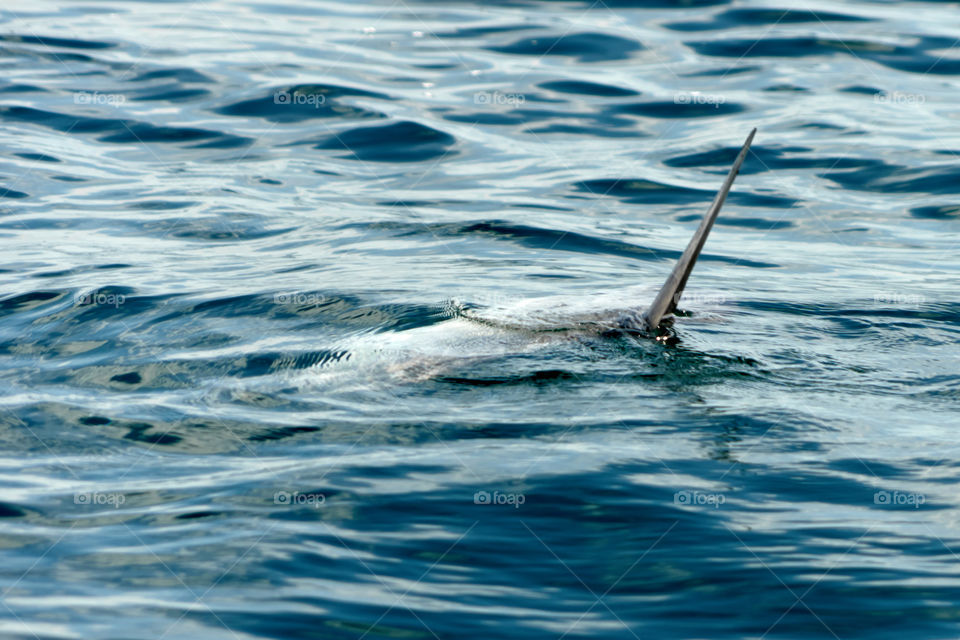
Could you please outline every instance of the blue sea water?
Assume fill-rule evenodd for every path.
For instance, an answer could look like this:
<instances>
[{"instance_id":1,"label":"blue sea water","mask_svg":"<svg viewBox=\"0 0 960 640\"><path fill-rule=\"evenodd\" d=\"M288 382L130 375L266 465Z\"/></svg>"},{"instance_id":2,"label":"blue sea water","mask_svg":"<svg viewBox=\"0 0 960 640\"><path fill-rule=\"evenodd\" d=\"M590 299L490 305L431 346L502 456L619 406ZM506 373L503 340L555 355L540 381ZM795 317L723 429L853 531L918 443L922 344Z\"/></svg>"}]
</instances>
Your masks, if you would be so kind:
<instances>
[{"instance_id":1,"label":"blue sea water","mask_svg":"<svg viewBox=\"0 0 960 640\"><path fill-rule=\"evenodd\" d=\"M960 2L651 0L442 2L37 0L0 7L0 381L0 637L41 639L468 638L955 638L960 636L960 350L960 107ZM681 313L661 342L594 329L581 318L645 305L668 273L752 127L758 136L690 282Z\"/></svg>"}]
</instances>

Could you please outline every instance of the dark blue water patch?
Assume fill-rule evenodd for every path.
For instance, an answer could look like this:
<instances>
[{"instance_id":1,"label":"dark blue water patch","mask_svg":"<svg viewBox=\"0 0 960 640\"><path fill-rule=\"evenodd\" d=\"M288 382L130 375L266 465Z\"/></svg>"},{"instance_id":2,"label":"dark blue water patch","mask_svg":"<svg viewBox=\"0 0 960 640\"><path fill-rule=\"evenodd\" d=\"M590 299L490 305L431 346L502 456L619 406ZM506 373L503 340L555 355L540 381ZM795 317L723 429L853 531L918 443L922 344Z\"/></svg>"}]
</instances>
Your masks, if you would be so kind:
<instances>
[{"instance_id":1,"label":"dark blue water patch","mask_svg":"<svg viewBox=\"0 0 960 640\"><path fill-rule=\"evenodd\" d=\"M565 212L576 211L576 209L569 207L564 207L541 204L542 203L520 203L509 205L509 208L542 210L549 211L558 211Z\"/></svg>"},{"instance_id":2,"label":"dark blue water patch","mask_svg":"<svg viewBox=\"0 0 960 640\"><path fill-rule=\"evenodd\" d=\"M838 303L801 303L754 301L744 300L737 303L740 307L777 314L797 315L821 318L840 317L852 317L870 321L869 319L915 320L921 322L938 322L949 326L960 322L960 303L954 302L926 303L911 308L900 304L888 304L876 303L871 307L862 307L863 301L858 301L845 305Z\"/></svg>"},{"instance_id":3,"label":"dark blue water patch","mask_svg":"<svg viewBox=\"0 0 960 640\"><path fill-rule=\"evenodd\" d=\"M766 87L761 90L767 92L791 92L795 93L808 92L811 90L801 86L790 84L780 84Z\"/></svg>"},{"instance_id":4,"label":"dark blue water patch","mask_svg":"<svg viewBox=\"0 0 960 640\"><path fill-rule=\"evenodd\" d=\"M782 169L866 169L884 165L880 160L841 156L822 155L810 157L797 156L792 154L811 153L815 150L808 147L778 147L759 145L753 145L740 171L744 175ZM739 146L729 146L708 151L676 156L665 160L664 164L671 167L690 168L715 167L721 168L725 171L733 162L740 150Z\"/></svg>"},{"instance_id":5,"label":"dark blue water patch","mask_svg":"<svg viewBox=\"0 0 960 640\"><path fill-rule=\"evenodd\" d=\"M531 372L527 374L478 377L443 376L436 379L438 383L475 387L486 387L507 385L540 386L548 384L577 382L581 380L578 376L571 372L555 369Z\"/></svg>"},{"instance_id":6,"label":"dark blue water patch","mask_svg":"<svg viewBox=\"0 0 960 640\"><path fill-rule=\"evenodd\" d=\"M460 237L468 235L488 236L494 239L511 241L530 248L611 255L643 260L658 261L678 258L681 252L667 249L657 249L616 240L591 236L574 232L520 225L501 220L491 220L467 224L451 223L426 225L406 222L352 223L341 228L369 229L373 227L397 237L406 237L418 235L428 235L432 237ZM716 255L704 255L700 259L763 268L772 268L780 265L764 262L730 258Z\"/></svg>"},{"instance_id":7,"label":"dark blue water patch","mask_svg":"<svg viewBox=\"0 0 960 640\"><path fill-rule=\"evenodd\" d=\"M450 230L457 234L474 234L487 236L501 240L507 240L528 247L543 250L609 255L649 261L669 260L679 258L681 251L647 247L610 239L595 237L573 232L520 225L499 221L477 223ZM780 265L711 254L703 254L700 259L706 261L713 261L758 268L772 268ZM436 233L444 230L431 227Z\"/></svg>"},{"instance_id":8,"label":"dark blue water patch","mask_svg":"<svg viewBox=\"0 0 960 640\"><path fill-rule=\"evenodd\" d=\"M171 298L171 296L154 296L138 294L136 289L127 286L117 285L101 285L92 290L80 290L75 292L71 299L73 305L72 312L80 321L94 321L109 318L120 318L152 312L158 305Z\"/></svg>"},{"instance_id":9,"label":"dark blue water patch","mask_svg":"<svg viewBox=\"0 0 960 640\"><path fill-rule=\"evenodd\" d=\"M270 353L259 353L248 356L243 364L228 375L239 377L252 377L266 375L279 370L295 370L316 367L322 367L329 364L348 360L350 356L349 352L345 350L323 350L296 354L274 352Z\"/></svg>"},{"instance_id":10,"label":"dark blue water patch","mask_svg":"<svg viewBox=\"0 0 960 640\"><path fill-rule=\"evenodd\" d=\"M947 632L958 616L948 606L932 607L927 599L943 590L913 586L921 573L868 565L844 568L845 580L822 581L838 549L849 551L852 543L871 555L891 546L901 555L949 557L949 550L926 545L921 549L911 540L871 534L865 529L797 527L778 534L733 525L724 509L685 509L674 505L674 490L661 486L623 482L620 477L648 477L656 473L652 463L605 469L603 473L566 475L559 479L535 479L522 487L527 502L519 509L472 504L472 490L464 487L360 499L351 491L342 497L356 514L349 521L354 537L377 541L361 562L354 553L324 554L312 550L344 547L342 523L320 509L278 510L269 517L312 523L298 539L300 552L272 555L264 571L266 575L323 575L332 579L356 582L358 576L389 576L395 582L417 582L432 599L443 599L448 584L462 584L462 573L469 570L473 582L487 586L481 594L449 601L445 607L470 605L485 612L481 615L449 616L435 606L410 611L381 604L345 604L320 594L297 598L314 613L278 618L222 610L225 625L261 637L306 637L321 623L330 638L355 638L371 628L371 637L482 637L490 627L515 629L516 613L498 613L504 605L523 609L525 626L516 633L500 632L504 638L555 638L557 622L589 621L573 635L586 635L592 624L604 624L603 637L715 637L718 629L734 637L758 637L773 630L784 637L822 637L828 628L847 637L876 627L892 631L888 639L917 626ZM850 620L846 606L870 607L869 603L893 598L901 606L884 617ZM429 531L438 521L448 524L440 539L404 535L402 543L375 533ZM543 596L541 586L547 579L564 601ZM594 616L580 616L598 603L594 594L604 594L604 606ZM227 590L245 583L246 575L225 580ZM568 528L564 523L580 518L589 526ZM336 484L369 476L363 469ZM763 505L766 494L756 493L749 502ZM197 623L216 624L194 612ZM849 593L851 581L858 585L855 599ZM803 593L805 606L797 605L797 595ZM431 473L425 470L408 474L415 477ZM520 489L507 484L501 491Z\"/></svg>"},{"instance_id":11,"label":"dark blue water patch","mask_svg":"<svg viewBox=\"0 0 960 640\"><path fill-rule=\"evenodd\" d=\"M670 101L663 101L620 105L615 108L616 112L653 118L697 118L722 116L741 112L745 110L744 105L723 101L717 96L706 96L705 99L712 102L696 102L692 100L684 102Z\"/></svg>"},{"instance_id":12,"label":"dark blue water patch","mask_svg":"<svg viewBox=\"0 0 960 640\"><path fill-rule=\"evenodd\" d=\"M346 104L340 99L354 97L371 98L383 100L393 99L384 94L339 85L317 84L302 84L275 88L259 97L228 104L215 110L219 114L232 116L261 118L278 123L293 123L316 119L342 118L353 119L372 119L386 117L382 113Z\"/></svg>"},{"instance_id":13,"label":"dark blue water patch","mask_svg":"<svg viewBox=\"0 0 960 640\"><path fill-rule=\"evenodd\" d=\"M751 229L763 231L769 231L786 229L796 226L793 222L780 219L774 220L762 218L748 218L736 217L729 215L719 216L716 222L717 225ZM693 215L678 216L674 219L679 222L688 222L701 219L702 214L691 214Z\"/></svg>"},{"instance_id":14,"label":"dark blue water patch","mask_svg":"<svg viewBox=\"0 0 960 640\"><path fill-rule=\"evenodd\" d=\"M28 513L22 508L14 504L6 502L0 502L0 518L16 518L25 517Z\"/></svg>"},{"instance_id":15,"label":"dark blue water patch","mask_svg":"<svg viewBox=\"0 0 960 640\"><path fill-rule=\"evenodd\" d=\"M762 67L751 65L743 65L733 67L708 69L701 71L684 74L680 77L713 77L718 76L723 77L755 72L761 69Z\"/></svg>"},{"instance_id":16,"label":"dark blue water patch","mask_svg":"<svg viewBox=\"0 0 960 640\"><path fill-rule=\"evenodd\" d=\"M210 93L207 89L191 88L185 88L175 85L167 85L136 91L128 92L128 96L131 100L138 101L149 101L182 102L196 99L208 96Z\"/></svg>"},{"instance_id":17,"label":"dark blue water patch","mask_svg":"<svg viewBox=\"0 0 960 640\"><path fill-rule=\"evenodd\" d=\"M177 520L191 520L207 518L217 518L226 515L223 511L205 510L193 511L179 514L174 518Z\"/></svg>"},{"instance_id":18,"label":"dark blue water patch","mask_svg":"<svg viewBox=\"0 0 960 640\"><path fill-rule=\"evenodd\" d=\"M877 41L810 37L718 40L685 43L699 54L720 57L730 57L739 59L751 57L785 57L798 58L810 56L841 54L872 61L897 70L925 74L954 75L960 73L960 60L927 53L927 49L934 50L954 45L950 39L922 36L918 36L918 43L912 46L892 45Z\"/></svg>"},{"instance_id":19,"label":"dark blue water patch","mask_svg":"<svg viewBox=\"0 0 960 640\"><path fill-rule=\"evenodd\" d=\"M0 198L21 199L29 197L29 194L15 190L6 188L0 187Z\"/></svg>"},{"instance_id":20,"label":"dark blue water patch","mask_svg":"<svg viewBox=\"0 0 960 640\"><path fill-rule=\"evenodd\" d=\"M12 84L4 87L0 88L0 93L35 93L48 92L48 90L44 88L32 85L22 84Z\"/></svg>"},{"instance_id":21,"label":"dark blue water patch","mask_svg":"<svg viewBox=\"0 0 960 640\"><path fill-rule=\"evenodd\" d=\"M576 58L582 62L618 61L629 58L631 53L644 49L643 45L631 39L600 33L577 33L557 37L548 35L521 39L509 45L488 47L487 50L504 54L540 56L564 56Z\"/></svg>"},{"instance_id":22,"label":"dark blue water patch","mask_svg":"<svg viewBox=\"0 0 960 640\"><path fill-rule=\"evenodd\" d=\"M144 122L111 118L98 118L64 114L27 107L17 106L0 106L0 119L34 124L66 133L102 133L98 140L105 142L131 143L155 142L172 144L207 140L211 144L220 142L239 145L251 144L251 139L213 130L194 128L166 126L159 126Z\"/></svg>"},{"instance_id":23,"label":"dark blue water patch","mask_svg":"<svg viewBox=\"0 0 960 640\"><path fill-rule=\"evenodd\" d=\"M254 294L217 298L178 308L156 319L156 323L165 322L177 323L188 317L205 318L260 318L301 319L309 323L313 330L320 326L336 329L345 333L353 333L359 331L402 331L434 324L449 319L449 313L441 306L414 304L375 304L358 297L319 291L290 294L281 292L268 296Z\"/></svg>"},{"instance_id":24,"label":"dark blue water patch","mask_svg":"<svg viewBox=\"0 0 960 640\"><path fill-rule=\"evenodd\" d=\"M849 189L887 193L960 194L960 170L955 163L912 168L877 161L869 166L849 171L835 171L824 173L822 177Z\"/></svg>"},{"instance_id":25,"label":"dark blue water patch","mask_svg":"<svg viewBox=\"0 0 960 640\"><path fill-rule=\"evenodd\" d=\"M217 137L207 142L189 145L184 148L195 149L234 149L248 146L252 143L252 139L246 137L229 135ZM244 157L250 157L245 155Z\"/></svg>"},{"instance_id":26,"label":"dark blue water patch","mask_svg":"<svg viewBox=\"0 0 960 640\"><path fill-rule=\"evenodd\" d=\"M922 468L927 465L917 464L911 460L909 465L896 465L876 460L867 461L859 458L848 458L829 461L824 464L825 468L862 476L868 478L893 478L906 480L912 476L910 469Z\"/></svg>"},{"instance_id":27,"label":"dark blue water patch","mask_svg":"<svg viewBox=\"0 0 960 640\"><path fill-rule=\"evenodd\" d=\"M106 49L116 47L114 43L99 41L80 40L47 36L31 35L4 34L0 36L0 42L11 42L27 44L35 44L47 47L79 49Z\"/></svg>"},{"instance_id":28,"label":"dark blue water patch","mask_svg":"<svg viewBox=\"0 0 960 640\"><path fill-rule=\"evenodd\" d=\"M128 204L128 208L137 210L150 211L164 211L181 209L196 206L201 203L194 201L157 200L156 200L144 200Z\"/></svg>"},{"instance_id":29,"label":"dark blue water patch","mask_svg":"<svg viewBox=\"0 0 960 640\"><path fill-rule=\"evenodd\" d=\"M122 127L122 121L115 119L97 118L67 115L23 106L0 106L0 119L37 124L63 132L88 133L99 133L115 130Z\"/></svg>"},{"instance_id":30,"label":"dark blue water patch","mask_svg":"<svg viewBox=\"0 0 960 640\"><path fill-rule=\"evenodd\" d=\"M125 269L134 265L124 263L111 263L100 265L80 266L69 269L65 269L52 271L35 273L31 277L38 278L57 278L96 271L114 270Z\"/></svg>"},{"instance_id":31,"label":"dark blue water patch","mask_svg":"<svg viewBox=\"0 0 960 640\"><path fill-rule=\"evenodd\" d=\"M731 0L608 0L604 2L604 6L618 8L659 9L673 9L682 10L703 7L710 7L725 4L729 4ZM584 4L590 4L589 0L584 0Z\"/></svg>"},{"instance_id":32,"label":"dark blue water patch","mask_svg":"<svg viewBox=\"0 0 960 640\"><path fill-rule=\"evenodd\" d=\"M764 491L778 496L778 500L801 503L804 501L815 500L819 503L828 504L870 507L878 508L873 498L877 490L875 484L877 476L868 473L857 473L861 480L836 474L825 473L812 464L809 469L802 471L781 472L771 469L765 469L763 473ZM842 539L843 534L825 529L823 535L836 535ZM939 509L943 508L928 504L924 505L924 509Z\"/></svg>"},{"instance_id":33,"label":"dark blue water patch","mask_svg":"<svg viewBox=\"0 0 960 640\"><path fill-rule=\"evenodd\" d=\"M161 79L164 80L174 80L179 83L198 83L205 84L215 82L212 78L194 69L188 68L166 68L142 73L130 79L129 82L144 82Z\"/></svg>"},{"instance_id":34,"label":"dark blue water patch","mask_svg":"<svg viewBox=\"0 0 960 640\"><path fill-rule=\"evenodd\" d=\"M117 382L128 385L139 385L142 381L142 376L137 372L129 372L121 374L116 374L110 378L110 382Z\"/></svg>"},{"instance_id":35,"label":"dark blue water patch","mask_svg":"<svg viewBox=\"0 0 960 640\"><path fill-rule=\"evenodd\" d=\"M529 118L523 116L517 109L508 113L483 111L460 114L447 114L442 117L446 120L452 122L465 123L475 125L498 126L509 126L520 125L529 122Z\"/></svg>"},{"instance_id":36,"label":"dark blue water patch","mask_svg":"<svg viewBox=\"0 0 960 640\"><path fill-rule=\"evenodd\" d=\"M240 242L256 240L278 236L294 231L294 227L265 228L259 218L249 215L241 215L236 212L229 216L224 214L186 219L178 217L151 220L124 224L132 235L155 234L160 237L172 237L197 242L211 241L226 242Z\"/></svg>"},{"instance_id":37,"label":"dark blue water patch","mask_svg":"<svg viewBox=\"0 0 960 640\"><path fill-rule=\"evenodd\" d=\"M39 60L44 60L62 65L69 62L94 63L100 63L101 65L110 66L89 55L71 52L58 52L43 50L30 50L7 47L0 47L0 56L5 57L13 57L22 60L32 59ZM106 75L106 72L100 70L84 73L74 73L73 76L80 77L86 75Z\"/></svg>"},{"instance_id":38,"label":"dark blue water patch","mask_svg":"<svg viewBox=\"0 0 960 640\"><path fill-rule=\"evenodd\" d=\"M929 206L917 207L910 209L910 215L916 218L938 220L948 220L960 218L960 203L953 205Z\"/></svg>"},{"instance_id":39,"label":"dark blue water patch","mask_svg":"<svg viewBox=\"0 0 960 640\"><path fill-rule=\"evenodd\" d=\"M838 89L838 91L872 96L875 96L883 92L881 90L873 87L858 85L853 85Z\"/></svg>"},{"instance_id":40,"label":"dark blue water patch","mask_svg":"<svg viewBox=\"0 0 960 640\"><path fill-rule=\"evenodd\" d=\"M432 64L412 64L411 66L414 68L428 70L449 70L458 69L461 65L454 63L434 63Z\"/></svg>"},{"instance_id":41,"label":"dark blue water patch","mask_svg":"<svg viewBox=\"0 0 960 640\"><path fill-rule=\"evenodd\" d=\"M181 143L207 141L214 138L233 140L239 139L231 134L206 129L164 126L158 126L146 123L133 123L110 135L99 137L100 141L114 143ZM253 142L249 138L243 142Z\"/></svg>"},{"instance_id":42,"label":"dark blue water patch","mask_svg":"<svg viewBox=\"0 0 960 640\"><path fill-rule=\"evenodd\" d=\"M525 132L539 135L564 134L597 138L641 138L650 137L651 134L638 130L630 130L623 128L612 129L600 126L585 126L558 124L547 125L540 127L530 127L523 130ZM629 123L622 123L619 127L628 127Z\"/></svg>"},{"instance_id":43,"label":"dark blue water patch","mask_svg":"<svg viewBox=\"0 0 960 640\"><path fill-rule=\"evenodd\" d=\"M696 189L641 179L596 179L573 184L574 189L596 196L611 196L626 202L641 204L685 204L702 203L706 206L712 199L715 192L707 190ZM779 196L732 191L727 198L729 202L745 206L780 208L789 208L797 205L799 201Z\"/></svg>"},{"instance_id":44,"label":"dark blue water patch","mask_svg":"<svg viewBox=\"0 0 960 640\"><path fill-rule=\"evenodd\" d=\"M280 426L282 427L263 428L256 433L248 437L248 440L252 442L271 442L285 439L308 433L314 433L320 431L321 427L307 426Z\"/></svg>"},{"instance_id":45,"label":"dark blue water patch","mask_svg":"<svg viewBox=\"0 0 960 640\"><path fill-rule=\"evenodd\" d=\"M538 29L543 28L542 26L533 24L513 24L511 25L494 25L479 27L462 27L450 31L438 32L431 35L442 38L477 39L499 34L504 33L509 33L523 30Z\"/></svg>"},{"instance_id":46,"label":"dark blue water patch","mask_svg":"<svg viewBox=\"0 0 960 640\"><path fill-rule=\"evenodd\" d=\"M620 114L615 105L599 105L600 111L575 112L570 110L557 111L545 109L515 108L509 110L488 108L467 112L451 113L447 110L437 110L445 120L478 125L501 126L515 126L528 125L522 130L534 132L583 133L594 134L600 137L646 136L648 134L638 129L636 119ZM538 122L547 122L537 129L532 125Z\"/></svg>"},{"instance_id":47,"label":"dark blue water patch","mask_svg":"<svg viewBox=\"0 0 960 640\"><path fill-rule=\"evenodd\" d=\"M779 38L769 37L761 39L723 39L710 41L690 42L685 43L701 55L736 58L757 57L783 57L798 58L817 55L831 55L837 53L846 53L848 44L855 51L863 49L867 42L843 41L815 37Z\"/></svg>"},{"instance_id":48,"label":"dark blue water patch","mask_svg":"<svg viewBox=\"0 0 960 640\"><path fill-rule=\"evenodd\" d=\"M61 160L55 157L46 154L38 153L21 152L13 155L26 159L40 162L57 163L61 162Z\"/></svg>"},{"instance_id":49,"label":"dark blue water patch","mask_svg":"<svg viewBox=\"0 0 960 640\"><path fill-rule=\"evenodd\" d=\"M0 316L4 316L33 310L44 306L48 306L48 303L58 302L64 299L66 295L64 292L54 291L35 291L0 299Z\"/></svg>"},{"instance_id":50,"label":"dark blue water patch","mask_svg":"<svg viewBox=\"0 0 960 640\"><path fill-rule=\"evenodd\" d=\"M385 200L376 203L377 206L392 207L397 207L407 209L421 207L456 206L468 204L462 201L448 200Z\"/></svg>"},{"instance_id":51,"label":"dark blue water patch","mask_svg":"<svg viewBox=\"0 0 960 640\"><path fill-rule=\"evenodd\" d=\"M686 10L701 7L711 7L724 4L730 4L731 0L605 0L602 8L645 9L667 9ZM560 4L571 4L570 0L496 0L488 4L516 7L525 7L540 10L553 3ZM587 9L597 9L597 5L591 0L580 0L576 3Z\"/></svg>"},{"instance_id":52,"label":"dark blue water patch","mask_svg":"<svg viewBox=\"0 0 960 640\"><path fill-rule=\"evenodd\" d=\"M569 81L552 81L539 84L538 86L542 88L561 93L605 97L615 97L636 96L641 93L631 89L609 85L583 81Z\"/></svg>"},{"instance_id":53,"label":"dark blue water patch","mask_svg":"<svg viewBox=\"0 0 960 640\"><path fill-rule=\"evenodd\" d=\"M455 152L450 149L457 140L449 134L419 123L407 121L402 121L380 126L353 128L330 137L326 141L314 146L318 149L343 149L351 152L350 157L357 160L383 162L418 162L451 155Z\"/></svg>"},{"instance_id":54,"label":"dark blue water patch","mask_svg":"<svg viewBox=\"0 0 960 640\"><path fill-rule=\"evenodd\" d=\"M155 430L153 425L149 423L138 423L130 426L130 430L123 438L152 445L165 446L174 445L180 442L183 438L179 435L172 434L168 432Z\"/></svg>"},{"instance_id":55,"label":"dark blue water patch","mask_svg":"<svg viewBox=\"0 0 960 640\"><path fill-rule=\"evenodd\" d=\"M864 17L818 10L800 9L756 8L728 9L718 14L711 16L709 20L666 23L664 27L678 31L698 31L727 29L749 25L769 25L811 23L816 24L831 22L863 22L873 20Z\"/></svg>"}]
</instances>

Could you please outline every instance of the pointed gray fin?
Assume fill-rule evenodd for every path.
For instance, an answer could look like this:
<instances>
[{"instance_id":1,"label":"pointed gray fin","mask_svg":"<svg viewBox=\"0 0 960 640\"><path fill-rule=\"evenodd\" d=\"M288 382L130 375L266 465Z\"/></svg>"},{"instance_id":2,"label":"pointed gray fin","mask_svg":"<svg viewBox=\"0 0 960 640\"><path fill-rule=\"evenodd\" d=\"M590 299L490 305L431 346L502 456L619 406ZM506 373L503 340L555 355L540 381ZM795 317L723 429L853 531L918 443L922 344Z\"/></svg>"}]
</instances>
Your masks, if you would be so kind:
<instances>
[{"instance_id":1,"label":"pointed gray fin","mask_svg":"<svg viewBox=\"0 0 960 640\"><path fill-rule=\"evenodd\" d=\"M685 287L688 278L704 245L705 241L741 167L757 130L754 128L748 136L721 188L715 197L712 204L679 260L654 300L643 316L648 330L655 331L664 317L674 312Z\"/></svg>"}]
</instances>

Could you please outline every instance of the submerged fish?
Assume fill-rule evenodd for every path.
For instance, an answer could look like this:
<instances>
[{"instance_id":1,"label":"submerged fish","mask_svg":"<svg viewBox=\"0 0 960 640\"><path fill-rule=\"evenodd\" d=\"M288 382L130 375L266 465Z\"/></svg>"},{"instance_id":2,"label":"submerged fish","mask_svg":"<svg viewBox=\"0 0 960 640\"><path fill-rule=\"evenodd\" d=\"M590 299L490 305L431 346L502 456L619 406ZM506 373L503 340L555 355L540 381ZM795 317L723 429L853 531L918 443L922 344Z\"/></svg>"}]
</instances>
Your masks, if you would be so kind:
<instances>
[{"instance_id":1,"label":"submerged fish","mask_svg":"<svg viewBox=\"0 0 960 640\"><path fill-rule=\"evenodd\" d=\"M696 231L665 282L656 293L651 304L645 308L634 307L636 298L653 293L650 288L576 298L564 297L537 298L510 305L477 309L455 305L450 310L450 319L434 324L404 331L364 336L357 344L347 346L351 366L363 368L367 365L384 368L392 375L410 381L424 380L442 375L454 366L461 367L508 355L521 355L573 337L586 339L626 334L663 340L669 336L664 327L674 314L698 257L746 156L755 133L755 128L748 136L731 169Z\"/></svg>"}]
</instances>

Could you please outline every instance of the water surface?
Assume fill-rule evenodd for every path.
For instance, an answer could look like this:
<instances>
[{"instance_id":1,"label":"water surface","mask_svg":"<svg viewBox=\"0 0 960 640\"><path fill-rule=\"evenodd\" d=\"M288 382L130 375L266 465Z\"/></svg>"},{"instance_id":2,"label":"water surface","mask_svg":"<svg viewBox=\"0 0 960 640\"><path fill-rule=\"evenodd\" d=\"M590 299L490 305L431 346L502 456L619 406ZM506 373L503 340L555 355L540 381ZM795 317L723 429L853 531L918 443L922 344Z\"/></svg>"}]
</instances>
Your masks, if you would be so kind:
<instances>
[{"instance_id":1,"label":"water surface","mask_svg":"<svg viewBox=\"0 0 960 640\"><path fill-rule=\"evenodd\" d=\"M960 493L957 478L960 187L956 2L542 2L165 2L37 2L0 11L0 229L5 253L0 269L0 440L0 636L12 638L850 638L953 637L960 633ZM669 339L659 342L579 324L577 318L644 306L669 272L750 128L759 136L696 269Z\"/></svg>"}]
</instances>

